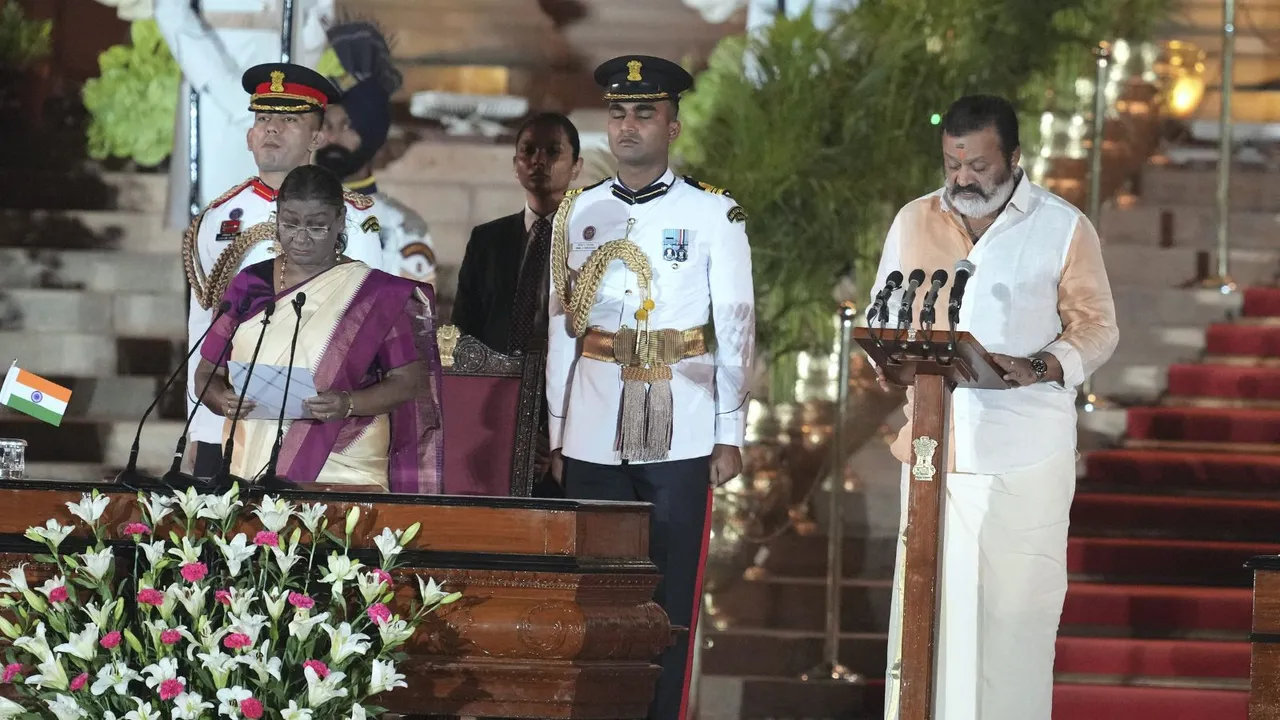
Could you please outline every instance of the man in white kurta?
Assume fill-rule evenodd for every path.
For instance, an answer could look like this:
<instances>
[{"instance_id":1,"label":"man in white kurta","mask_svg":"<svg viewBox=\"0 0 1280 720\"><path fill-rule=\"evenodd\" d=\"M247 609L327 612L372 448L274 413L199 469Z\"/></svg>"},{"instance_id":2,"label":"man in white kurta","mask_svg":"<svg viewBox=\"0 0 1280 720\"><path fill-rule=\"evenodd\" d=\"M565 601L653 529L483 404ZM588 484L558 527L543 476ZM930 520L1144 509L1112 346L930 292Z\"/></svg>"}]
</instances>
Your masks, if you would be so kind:
<instances>
[{"instance_id":1,"label":"man in white kurta","mask_svg":"<svg viewBox=\"0 0 1280 720\"><path fill-rule=\"evenodd\" d=\"M1017 120L1011 105L999 97L973 96L956 101L943 120L943 147L947 186L907 205L897 215L885 242L876 287L893 271L950 269L962 258L977 266L964 295L957 329L970 331L1004 368L1011 390L956 389L952 399L942 549L940 620L934 703L937 720L1050 720L1056 634L1067 587L1066 556L1068 517L1076 476L1076 387L1110 357L1118 340L1112 297L1096 232L1079 209L1028 180L1020 168ZM900 670L904 535L900 535L889 643L886 719L896 720ZM912 462L910 422L891 446L897 459ZM902 529L906 531L909 474L904 466L902 481ZM900 290L890 298L891 317L897 317ZM944 290L938 306L947 306L950 290ZM912 417L912 394L908 392L907 418ZM919 317L920 292L913 315Z\"/></svg>"},{"instance_id":2,"label":"man in white kurta","mask_svg":"<svg viewBox=\"0 0 1280 720\"><path fill-rule=\"evenodd\" d=\"M244 267L274 257L276 188L290 171L309 162L310 156L322 141L323 109L338 92L329 81L304 66L275 63L251 67L243 76L241 97L250 107L241 111L255 119L246 140L259 172L227 190L193 220L183 241L184 267L191 290L188 323L188 344L194 346L212 323L214 311L231 279ZM188 411L195 411L188 438L194 445L194 475L207 478L218 471L224 420L197 402L201 388L195 384L195 362L188 369ZM381 270L383 259L374 199L348 191L344 255Z\"/></svg>"}]
</instances>

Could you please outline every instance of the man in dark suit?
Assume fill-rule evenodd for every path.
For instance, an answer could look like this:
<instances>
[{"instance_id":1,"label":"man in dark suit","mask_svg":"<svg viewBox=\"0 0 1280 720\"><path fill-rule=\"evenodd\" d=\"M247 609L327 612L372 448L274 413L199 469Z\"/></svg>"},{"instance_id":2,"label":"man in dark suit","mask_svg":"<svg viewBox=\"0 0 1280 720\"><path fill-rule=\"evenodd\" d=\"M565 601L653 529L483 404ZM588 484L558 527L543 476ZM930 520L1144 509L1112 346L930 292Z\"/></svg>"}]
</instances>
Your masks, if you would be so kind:
<instances>
[{"instance_id":1,"label":"man in dark suit","mask_svg":"<svg viewBox=\"0 0 1280 720\"><path fill-rule=\"evenodd\" d=\"M545 352L547 340L547 309L549 257L552 219L563 197L582 169L579 132L568 118L558 113L543 113L530 117L518 130L513 161L514 174L526 192L526 205L520 212L474 227L460 269L452 322L460 331L505 354L532 348ZM556 481L545 478L535 489L535 495L563 496ZM550 468L549 446L543 446L539 452L558 481L560 467Z\"/></svg>"}]
</instances>

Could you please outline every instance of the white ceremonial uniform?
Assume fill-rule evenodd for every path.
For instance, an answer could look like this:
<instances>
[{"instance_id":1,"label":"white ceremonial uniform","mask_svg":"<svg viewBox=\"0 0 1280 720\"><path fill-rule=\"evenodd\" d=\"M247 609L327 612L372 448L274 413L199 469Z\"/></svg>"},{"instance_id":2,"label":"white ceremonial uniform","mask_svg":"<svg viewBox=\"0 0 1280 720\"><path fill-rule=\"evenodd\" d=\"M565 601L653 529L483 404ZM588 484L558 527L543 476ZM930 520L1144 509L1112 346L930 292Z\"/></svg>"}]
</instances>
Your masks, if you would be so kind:
<instances>
[{"instance_id":1,"label":"white ceremonial uniform","mask_svg":"<svg viewBox=\"0 0 1280 720\"><path fill-rule=\"evenodd\" d=\"M1005 210L975 244L969 237L942 189L915 201L900 210L885 241L876 287L893 271L949 269L963 257L977 266L967 285L957 329L969 331L990 352L1025 358L1046 351L1061 361L1065 380L1002 390L956 388L951 403L940 581L940 611L934 705L937 720L1050 720L1056 635L1067 586L1066 554L1069 513L1076 480L1076 387L1111 356L1118 340L1113 303L1096 232L1078 209L1022 176ZM889 641L885 719L898 720L903 566L910 473L904 464L899 544ZM909 423L892 447L897 458L907 464L911 459ZM902 290L890 297L890 317L897 317ZM948 306L949 287L937 298L940 309ZM910 420L913 395L909 390L907 416ZM915 318L923 297L917 294Z\"/></svg>"},{"instance_id":2,"label":"white ceremonial uniform","mask_svg":"<svg viewBox=\"0 0 1280 720\"><path fill-rule=\"evenodd\" d=\"M199 265L193 269L197 278L208 278L220 256L234 244L241 233L248 232L260 223L274 223L276 192L255 177L239 185L217 200L196 219L196 252L193 261ZM376 225L379 206L373 204L362 210L354 201L364 204L373 202L366 196L349 195L346 210L347 257L361 261L376 269L383 269L382 246L376 231L366 231L362 226ZM191 293L188 323L189 350L210 326L220 296L209 299L210 308L203 307L193 286ZM202 406L196 412L189 435L191 442L221 443L224 419ZM268 239L254 244L245 251L236 269L228 275L228 280L245 267L273 258L272 243L275 231L272 227ZM188 413L195 407L200 388L195 381L195 371L198 363L194 360L188 364Z\"/></svg>"},{"instance_id":3,"label":"white ceremonial uniform","mask_svg":"<svg viewBox=\"0 0 1280 720\"><path fill-rule=\"evenodd\" d=\"M155 0L155 20L185 79L178 106L170 189L171 217L180 218L179 228L188 222L187 139L187 87L194 87L200 94L200 203L207 206L225 189L258 172L244 137L253 124L253 113L246 112L246 95L240 83L244 71L257 64L281 61L282 0L202 0L200 13L193 12L190 0ZM334 0L299 0L295 6L294 62L313 68L326 46L324 21L334 15Z\"/></svg>"},{"instance_id":4,"label":"white ceremonial uniform","mask_svg":"<svg viewBox=\"0 0 1280 720\"><path fill-rule=\"evenodd\" d=\"M404 278L435 285L437 271L435 250L428 226L423 218L407 206L382 191L372 193L378 204L378 218L384 257L384 270Z\"/></svg>"},{"instance_id":5,"label":"white ceremonial uniform","mask_svg":"<svg viewBox=\"0 0 1280 720\"><path fill-rule=\"evenodd\" d=\"M689 184L668 170L659 181L670 186L663 196L631 205L612 194L613 180L587 189L577 196L567 223L569 284L572 288L578 271L591 253L607 242L626 237L646 253L653 272L650 329L686 330L714 322L715 351L672 364L673 431L668 461L707 457L716 444L743 446L748 394L747 380L754 353L755 319L750 253L743 216L732 222L729 216L742 211L730 197ZM598 464L621 465L618 424L623 388L620 365L579 356L567 312L554 287L554 266L548 303L549 341L547 364L547 391L551 447L567 457ZM635 312L642 307L637 277L620 262L611 263L604 275L587 324L608 332L636 326Z\"/></svg>"}]
</instances>

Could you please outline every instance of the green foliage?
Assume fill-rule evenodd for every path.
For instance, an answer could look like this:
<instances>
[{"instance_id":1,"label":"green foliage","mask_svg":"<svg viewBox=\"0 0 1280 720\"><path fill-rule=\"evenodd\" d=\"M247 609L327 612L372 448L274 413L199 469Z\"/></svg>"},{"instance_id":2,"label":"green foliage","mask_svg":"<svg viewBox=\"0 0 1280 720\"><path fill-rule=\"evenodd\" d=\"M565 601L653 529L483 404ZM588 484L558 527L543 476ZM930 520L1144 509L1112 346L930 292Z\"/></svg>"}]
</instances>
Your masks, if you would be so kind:
<instances>
[{"instance_id":1,"label":"green foliage","mask_svg":"<svg viewBox=\"0 0 1280 720\"><path fill-rule=\"evenodd\" d=\"M762 348L774 359L800 351L829 348L834 336L832 293L839 276L853 271L861 297L869 293L885 232L896 209L942 184L937 128L930 120L962 95L979 92L1007 96L1035 115L1043 110L1046 90L1088 71L1089 54L1098 41L1120 31L1137 40L1168 12L1171 0L993 0L985 4L961 0L863 0L824 31L815 29L811 15L779 20L762 36L725 38L714 51L694 90L680 103L684 130L676 149L687 173L728 189L748 212L756 286L758 334ZM1028 143L1037 125L1024 123L1024 145Z\"/></svg>"},{"instance_id":2,"label":"green foliage","mask_svg":"<svg viewBox=\"0 0 1280 720\"><path fill-rule=\"evenodd\" d=\"M16 0L8 0L0 11L0 68L11 69L24 69L47 58L51 51L51 39L52 21L27 20L21 7Z\"/></svg>"},{"instance_id":3,"label":"green foliage","mask_svg":"<svg viewBox=\"0 0 1280 720\"><path fill-rule=\"evenodd\" d=\"M82 91L83 101L92 118L88 131L88 153L93 159L128 158L146 168L160 164L173 150L173 135L181 73L153 20L134 21L131 26L131 44L113 46L99 56L100 76L86 82Z\"/></svg>"}]
</instances>

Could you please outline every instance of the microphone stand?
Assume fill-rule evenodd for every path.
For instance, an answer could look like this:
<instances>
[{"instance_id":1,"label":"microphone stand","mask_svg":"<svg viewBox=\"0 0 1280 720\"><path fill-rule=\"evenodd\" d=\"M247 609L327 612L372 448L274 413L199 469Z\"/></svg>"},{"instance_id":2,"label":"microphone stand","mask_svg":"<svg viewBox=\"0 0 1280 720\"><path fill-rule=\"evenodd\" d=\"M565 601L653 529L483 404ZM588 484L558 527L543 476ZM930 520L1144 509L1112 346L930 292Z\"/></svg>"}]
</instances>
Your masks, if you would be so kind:
<instances>
[{"instance_id":1,"label":"microphone stand","mask_svg":"<svg viewBox=\"0 0 1280 720\"><path fill-rule=\"evenodd\" d=\"M286 380L284 396L279 413L276 436L272 448L268 465L258 481L265 489L274 490L297 488L296 484L291 482L277 474L279 456L281 451L284 432L283 425L285 418L292 371L302 315L302 308L306 301L306 293L299 292L291 304L296 316L294 329L290 347L289 361L286 367Z\"/></svg>"},{"instance_id":2,"label":"microphone stand","mask_svg":"<svg viewBox=\"0 0 1280 720\"><path fill-rule=\"evenodd\" d=\"M141 432L146 421L157 406L160 400L175 381L180 374L186 371L187 365L200 347L216 322L230 309L230 303L224 300L218 307L210 325L191 347L182 363L178 365L166 380L153 400L143 414L138 424L126 466L115 478L115 482L135 492L140 484L154 484L157 479L137 471L137 464L140 451Z\"/></svg>"},{"instance_id":3,"label":"microphone stand","mask_svg":"<svg viewBox=\"0 0 1280 720\"><path fill-rule=\"evenodd\" d=\"M188 416L181 435L176 445L170 468L161 479L161 483L170 488L184 490L190 487L205 485L205 481L181 471L181 464L184 457L188 438L189 428L201 406L203 398L206 394L217 374L216 370L205 382L196 398L195 406ZM231 350L231 343L227 342L218 357L217 364L220 368ZM241 322L237 321L235 328L231 332L232 338L238 330Z\"/></svg>"},{"instance_id":4,"label":"microphone stand","mask_svg":"<svg viewBox=\"0 0 1280 720\"><path fill-rule=\"evenodd\" d=\"M221 469L211 482L214 487L219 488L227 487L237 482L243 482L243 479L233 476L230 471L232 457L234 453L235 431L241 416L240 406L243 404L247 391L265 335L266 330L275 308L275 300L268 300L263 309L262 327L257 340L237 403L236 414L232 421L224 449Z\"/></svg>"}]
</instances>

